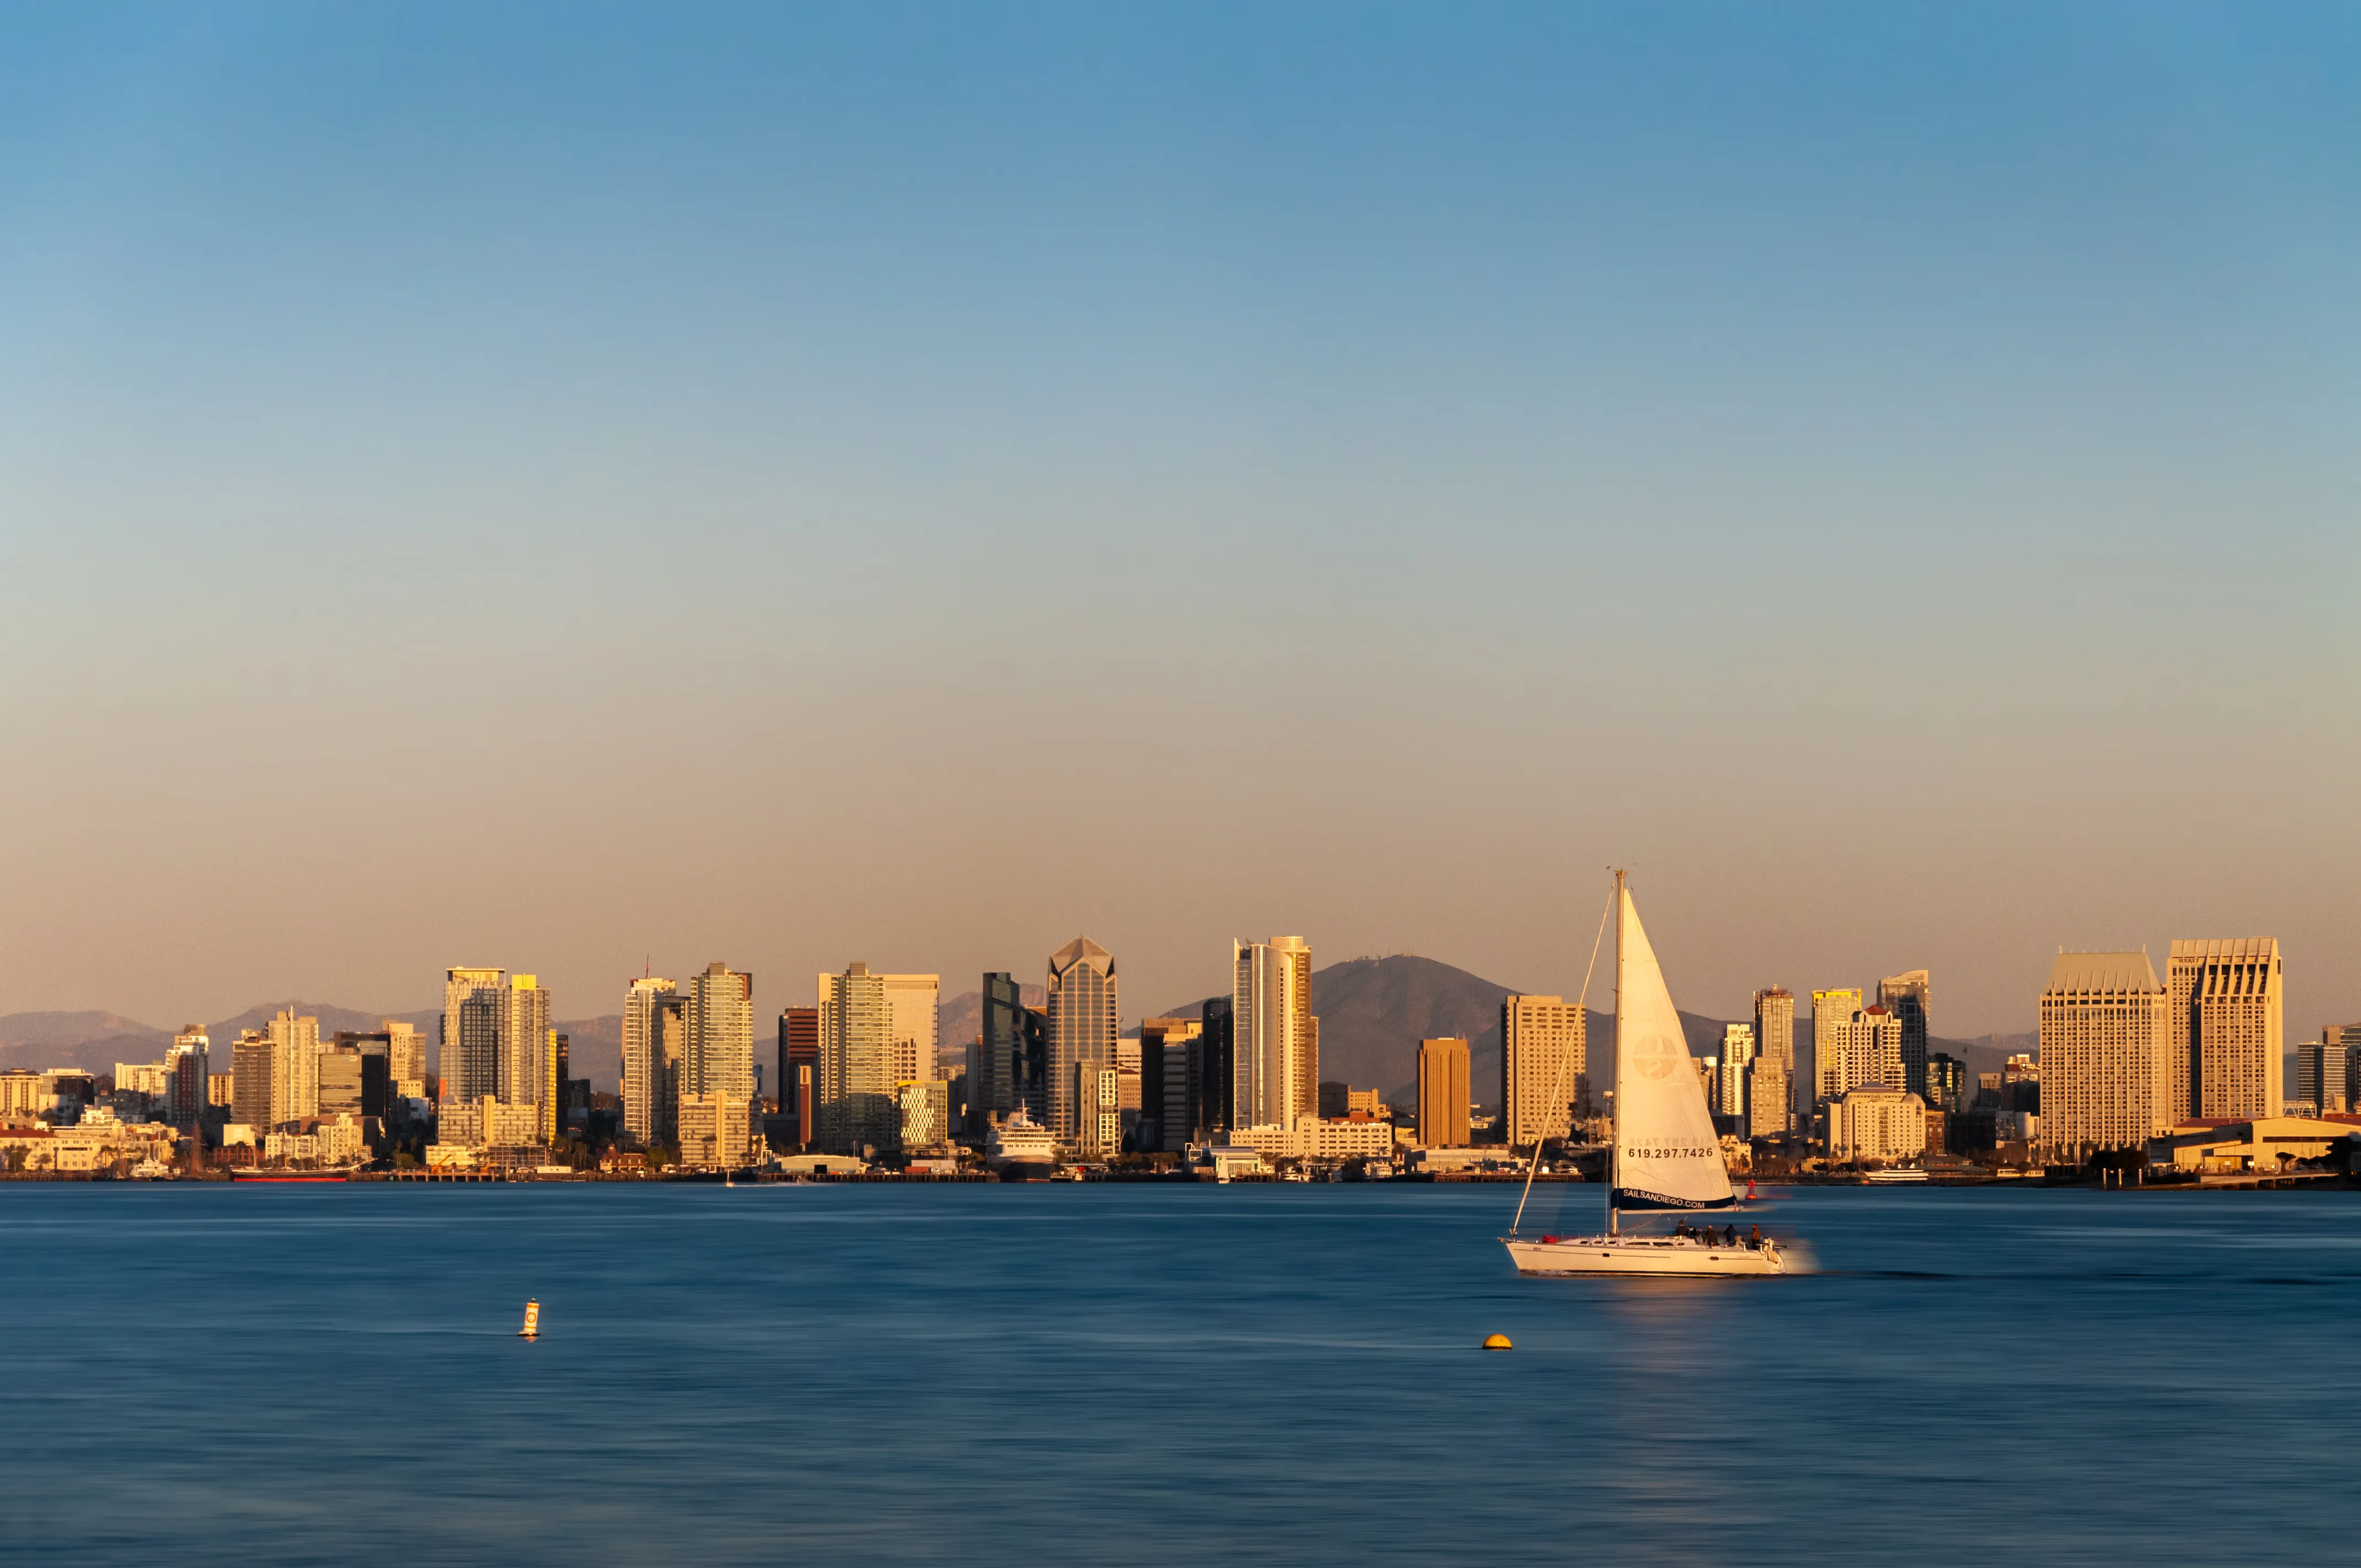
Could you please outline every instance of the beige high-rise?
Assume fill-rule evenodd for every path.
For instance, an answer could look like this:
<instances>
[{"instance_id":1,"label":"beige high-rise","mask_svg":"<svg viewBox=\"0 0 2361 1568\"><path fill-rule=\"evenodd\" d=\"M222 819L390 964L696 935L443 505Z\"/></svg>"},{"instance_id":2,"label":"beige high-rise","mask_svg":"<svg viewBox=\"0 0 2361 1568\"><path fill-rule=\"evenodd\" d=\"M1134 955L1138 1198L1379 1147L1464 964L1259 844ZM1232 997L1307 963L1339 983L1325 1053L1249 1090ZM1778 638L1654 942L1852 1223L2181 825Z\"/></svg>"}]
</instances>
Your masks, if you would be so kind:
<instances>
[{"instance_id":1,"label":"beige high-rise","mask_svg":"<svg viewBox=\"0 0 2361 1568\"><path fill-rule=\"evenodd\" d=\"M2282 957L2274 937L2235 939L2172 941L2169 961L2172 1022L2172 1103L2185 1113L2213 1119L2276 1116L2282 1113L2284 1035Z\"/></svg>"},{"instance_id":2,"label":"beige high-rise","mask_svg":"<svg viewBox=\"0 0 2361 1568\"><path fill-rule=\"evenodd\" d=\"M939 974L891 973L882 975L889 1014L895 1082L931 1081L945 1075L939 1070Z\"/></svg>"},{"instance_id":3,"label":"beige high-rise","mask_svg":"<svg viewBox=\"0 0 2361 1568\"><path fill-rule=\"evenodd\" d=\"M501 999L503 1010L499 1037L499 1081L494 1094L502 1104L542 1106L550 1097L550 1087L544 1082L546 1043L550 1028L550 993L533 974L511 975Z\"/></svg>"},{"instance_id":4,"label":"beige high-rise","mask_svg":"<svg viewBox=\"0 0 2361 1568\"><path fill-rule=\"evenodd\" d=\"M1859 987L1815 991L1813 994L1814 1090L1817 1100L1823 1102L1842 1094L1851 1084L1846 1078L1853 1016L1862 1010L1863 992Z\"/></svg>"},{"instance_id":5,"label":"beige high-rise","mask_svg":"<svg viewBox=\"0 0 2361 1568\"><path fill-rule=\"evenodd\" d=\"M858 1154L865 1148L888 1149L898 1139L900 1120L896 1081L892 1078L894 1014L883 977L856 961L841 974L819 974L818 995L818 1034L816 1069L816 1135L822 1152Z\"/></svg>"},{"instance_id":6,"label":"beige high-rise","mask_svg":"<svg viewBox=\"0 0 2361 1568\"><path fill-rule=\"evenodd\" d=\"M1757 1058L1776 1063L1784 1090L1792 1097L1796 1080L1794 1040L1795 998L1785 988L1774 986L1756 992L1753 1003ZM1752 1125L1758 1131L1765 1130L1765 1118L1773 1109L1757 1103L1753 1106ZM1778 1106L1779 1124L1769 1131L1785 1131L1788 1105Z\"/></svg>"},{"instance_id":7,"label":"beige high-rise","mask_svg":"<svg viewBox=\"0 0 2361 1568\"><path fill-rule=\"evenodd\" d=\"M442 1028L438 1096L469 1104L499 1093L501 1034L508 977L504 969L455 967L446 970L445 1004Z\"/></svg>"},{"instance_id":8,"label":"beige high-rise","mask_svg":"<svg viewBox=\"0 0 2361 1568\"><path fill-rule=\"evenodd\" d=\"M2059 953L2039 1001L2040 1144L2071 1159L2093 1151L2136 1146L2180 1119L2172 1103L2170 998L2145 952Z\"/></svg>"},{"instance_id":9,"label":"beige high-rise","mask_svg":"<svg viewBox=\"0 0 2361 1568\"><path fill-rule=\"evenodd\" d=\"M1302 938L1282 936L1267 942L1234 942L1233 1044L1235 1128L1271 1126L1291 1130L1299 1118L1317 1119L1318 1038L1311 1010L1311 950Z\"/></svg>"},{"instance_id":10,"label":"beige high-rise","mask_svg":"<svg viewBox=\"0 0 2361 1568\"><path fill-rule=\"evenodd\" d=\"M316 1016L297 1017L291 1009L280 1012L269 1022L269 1034L272 1045L273 1102L275 1122L283 1123L318 1115L319 1100L319 1029Z\"/></svg>"},{"instance_id":11,"label":"beige high-rise","mask_svg":"<svg viewBox=\"0 0 2361 1568\"><path fill-rule=\"evenodd\" d=\"M1045 1053L1049 1078L1047 1102L1049 1129L1061 1143L1097 1153L1097 1072L1116 1067L1115 1047L1120 1030L1117 974L1112 954L1087 937L1079 936L1048 959Z\"/></svg>"},{"instance_id":12,"label":"beige high-rise","mask_svg":"<svg viewBox=\"0 0 2361 1568\"><path fill-rule=\"evenodd\" d=\"M1567 1136L1571 1126L1570 1107L1576 1096L1578 1079L1587 1071L1587 1010L1579 1004L1569 1004L1557 995L1510 995L1501 1002L1503 1124L1510 1146L1528 1146L1539 1139Z\"/></svg>"},{"instance_id":13,"label":"beige high-rise","mask_svg":"<svg viewBox=\"0 0 2361 1568\"><path fill-rule=\"evenodd\" d=\"M642 1145L672 1145L677 1135L679 1077L685 1002L671 980L651 976L633 980L627 992L621 1032L621 1092L624 1129Z\"/></svg>"},{"instance_id":14,"label":"beige high-rise","mask_svg":"<svg viewBox=\"0 0 2361 1568\"><path fill-rule=\"evenodd\" d=\"M1444 1037L1422 1040L1418 1060L1418 1138L1424 1147L1460 1147L1467 1145L1470 1126L1469 1046L1465 1038Z\"/></svg>"}]
</instances>

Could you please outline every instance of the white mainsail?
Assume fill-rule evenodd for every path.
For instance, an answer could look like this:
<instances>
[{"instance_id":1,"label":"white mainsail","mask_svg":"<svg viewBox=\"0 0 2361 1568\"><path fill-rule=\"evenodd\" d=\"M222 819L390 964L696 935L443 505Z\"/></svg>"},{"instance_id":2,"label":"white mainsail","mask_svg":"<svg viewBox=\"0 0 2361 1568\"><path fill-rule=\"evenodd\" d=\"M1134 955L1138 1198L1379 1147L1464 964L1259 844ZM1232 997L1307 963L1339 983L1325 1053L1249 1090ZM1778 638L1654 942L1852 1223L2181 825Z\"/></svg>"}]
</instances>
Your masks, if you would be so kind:
<instances>
[{"instance_id":1,"label":"white mainsail","mask_svg":"<svg viewBox=\"0 0 2361 1568\"><path fill-rule=\"evenodd\" d=\"M1628 888L1619 886L1616 1086L1611 1209L1716 1209L1732 1204L1733 1192L1696 1064L1687 1050L1679 1017Z\"/></svg>"}]
</instances>

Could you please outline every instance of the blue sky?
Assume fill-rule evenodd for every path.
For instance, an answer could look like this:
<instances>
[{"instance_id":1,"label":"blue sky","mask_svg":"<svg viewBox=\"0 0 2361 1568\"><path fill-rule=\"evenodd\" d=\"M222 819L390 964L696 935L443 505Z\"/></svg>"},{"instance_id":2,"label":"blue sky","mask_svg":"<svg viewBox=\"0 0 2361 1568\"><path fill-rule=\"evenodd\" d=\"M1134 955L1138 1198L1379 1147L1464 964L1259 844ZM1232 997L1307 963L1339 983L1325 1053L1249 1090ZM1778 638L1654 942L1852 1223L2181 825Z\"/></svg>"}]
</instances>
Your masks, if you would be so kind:
<instances>
[{"instance_id":1,"label":"blue sky","mask_svg":"<svg viewBox=\"0 0 2361 1568\"><path fill-rule=\"evenodd\" d=\"M1078 929L1117 951L1131 1014L1213 988L1233 936L1301 932L1327 958L1412 949L1534 990L1575 987L1605 863L1631 862L1682 1005L1732 1016L1754 985L1843 985L1932 967L1940 1033L2025 1028L2053 948L2268 931L2289 948L2292 1035L2361 1011L2356 927L2356 415L2361 415L2361 20L2349 8L2118 6L1554 6L56 7L0 17L0 696L22 749L0 792L19 833L0 852L0 1008L107 1006L170 1023L273 995L415 1007L451 962L541 970L568 1015L609 1010L623 974L730 958L800 1003L819 967L1031 970Z\"/></svg>"}]
</instances>

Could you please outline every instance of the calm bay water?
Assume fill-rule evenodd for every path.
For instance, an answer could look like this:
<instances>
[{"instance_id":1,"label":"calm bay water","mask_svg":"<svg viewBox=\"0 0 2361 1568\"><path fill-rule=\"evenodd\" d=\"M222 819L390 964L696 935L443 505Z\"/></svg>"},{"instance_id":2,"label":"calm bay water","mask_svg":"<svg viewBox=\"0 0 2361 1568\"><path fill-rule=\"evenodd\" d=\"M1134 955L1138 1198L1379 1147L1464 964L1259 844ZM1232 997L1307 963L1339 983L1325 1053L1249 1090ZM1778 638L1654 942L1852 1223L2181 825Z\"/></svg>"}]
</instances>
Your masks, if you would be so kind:
<instances>
[{"instance_id":1,"label":"calm bay water","mask_svg":"<svg viewBox=\"0 0 2361 1568\"><path fill-rule=\"evenodd\" d=\"M1778 1190L1764 1219L1810 1236L1823 1272L1803 1279L1697 1285L1519 1281L1497 1247L1515 1191L1497 1187L255 1187L12 1184L0 1189L0 1324L11 1373L0 1386L0 1556L48 1562L588 1563L1306 1562L2208 1562L2352 1559L2349 1439L2361 1401L2352 1329L2361 1303L2361 1195ZM1540 1189L1541 1229L1591 1227L1598 1188ZM514 1337L527 1295L544 1302L545 1339Z\"/></svg>"}]
</instances>

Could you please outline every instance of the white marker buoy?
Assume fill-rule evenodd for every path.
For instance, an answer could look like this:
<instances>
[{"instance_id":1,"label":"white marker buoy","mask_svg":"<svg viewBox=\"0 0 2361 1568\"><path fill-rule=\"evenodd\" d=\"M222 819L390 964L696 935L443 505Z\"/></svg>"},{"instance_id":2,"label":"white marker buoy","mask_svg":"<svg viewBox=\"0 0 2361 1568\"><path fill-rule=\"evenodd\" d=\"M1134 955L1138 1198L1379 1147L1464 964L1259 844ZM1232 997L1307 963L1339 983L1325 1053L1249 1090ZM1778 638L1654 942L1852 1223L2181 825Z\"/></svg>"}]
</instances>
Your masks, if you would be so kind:
<instances>
[{"instance_id":1,"label":"white marker buoy","mask_svg":"<svg viewBox=\"0 0 2361 1568\"><path fill-rule=\"evenodd\" d=\"M519 1332L519 1337L536 1339L540 1336L539 1324L540 1310L537 1299L529 1299L522 1326Z\"/></svg>"}]
</instances>

